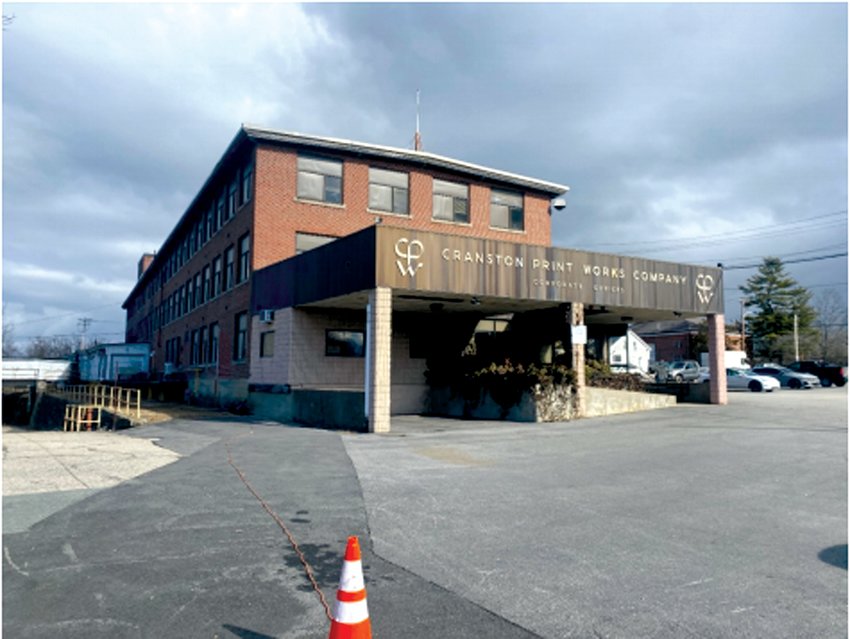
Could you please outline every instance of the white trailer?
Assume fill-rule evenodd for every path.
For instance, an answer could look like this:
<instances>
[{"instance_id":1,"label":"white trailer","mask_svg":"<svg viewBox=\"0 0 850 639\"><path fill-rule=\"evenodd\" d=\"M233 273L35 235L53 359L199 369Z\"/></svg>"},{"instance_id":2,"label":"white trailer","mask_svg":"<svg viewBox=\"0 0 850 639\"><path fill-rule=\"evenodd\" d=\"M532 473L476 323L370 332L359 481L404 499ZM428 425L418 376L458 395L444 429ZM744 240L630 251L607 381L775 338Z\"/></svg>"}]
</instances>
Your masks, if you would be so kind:
<instances>
[{"instance_id":1,"label":"white trailer","mask_svg":"<svg viewBox=\"0 0 850 639\"><path fill-rule=\"evenodd\" d=\"M750 366L747 362L747 354L743 351L726 350L724 353L724 364L725 368L750 368ZM704 352L700 354L700 361L702 367L709 367L709 354Z\"/></svg>"}]
</instances>

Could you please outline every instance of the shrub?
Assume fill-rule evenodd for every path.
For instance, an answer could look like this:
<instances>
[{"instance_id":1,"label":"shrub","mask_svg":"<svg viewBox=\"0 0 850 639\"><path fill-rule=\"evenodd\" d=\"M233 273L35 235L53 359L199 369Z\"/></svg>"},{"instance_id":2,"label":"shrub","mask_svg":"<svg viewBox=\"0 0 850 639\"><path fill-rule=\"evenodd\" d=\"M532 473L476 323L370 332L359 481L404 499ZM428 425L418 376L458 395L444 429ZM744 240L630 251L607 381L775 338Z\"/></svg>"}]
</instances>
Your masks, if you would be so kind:
<instances>
[{"instance_id":1,"label":"shrub","mask_svg":"<svg viewBox=\"0 0 850 639\"><path fill-rule=\"evenodd\" d=\"M573 386L575 379L574 371L565 365L533 364L515 364L507 359L499 364L494 362L484 367L476 366L473 358L462 358L453 365L430 367L426 373L426 379L431 387L447 386L466 401L475 404L480 400L482 391L487 392L501 409L503 419L512 406L518 405L524 393L539 388L544 389L557 386Z\"/></svg>"},{"instance_id":2,"label":"shrub","mask_svg":"<svg viewBox=\"0 0 850 639\"><path fill-rule=\"evenodd\" d=\"M619 390L640 391L644 391L644 382L639 375L635 374L617 373L612 372L608 364L599 360L589 360L585 367L586 384L589 386Z\"/></svg>"}]
</instances>

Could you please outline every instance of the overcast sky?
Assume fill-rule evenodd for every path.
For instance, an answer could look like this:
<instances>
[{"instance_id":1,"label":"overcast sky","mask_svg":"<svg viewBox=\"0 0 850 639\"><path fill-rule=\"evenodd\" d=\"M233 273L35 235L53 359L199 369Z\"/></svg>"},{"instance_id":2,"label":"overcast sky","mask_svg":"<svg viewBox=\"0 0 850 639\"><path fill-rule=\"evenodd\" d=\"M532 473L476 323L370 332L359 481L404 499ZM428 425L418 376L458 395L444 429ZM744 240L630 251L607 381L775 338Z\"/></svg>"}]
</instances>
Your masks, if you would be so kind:
<instances>
[{"instance_id":1,"label":"overcast sky","mask_svg":"<svg viewBox=\"0 0 850 639\"><path fill-rule=\"evenodd\" d=\"M425 150L462 160L569 185L568 207L553 217L553 245L694 263L748 265L771 253L790 261L847 252L847 8L845 4L735 4L261 5L4 4L4 15L15 15L3 33L3 306L18 341L34 335L76 334L79 317L94 318L88 333L106 341L122 341L125 315L120 306L133 286L140 254L158 249L243 122L290 131L412 148L416 89L421 89L421 126ZM846 300L847 257L789 264L788 270L814 293L837 289ZM740 317L736 288L755 270L737 269L726 272L726 316L731 321Z\"/></svg>"}]
</instances>

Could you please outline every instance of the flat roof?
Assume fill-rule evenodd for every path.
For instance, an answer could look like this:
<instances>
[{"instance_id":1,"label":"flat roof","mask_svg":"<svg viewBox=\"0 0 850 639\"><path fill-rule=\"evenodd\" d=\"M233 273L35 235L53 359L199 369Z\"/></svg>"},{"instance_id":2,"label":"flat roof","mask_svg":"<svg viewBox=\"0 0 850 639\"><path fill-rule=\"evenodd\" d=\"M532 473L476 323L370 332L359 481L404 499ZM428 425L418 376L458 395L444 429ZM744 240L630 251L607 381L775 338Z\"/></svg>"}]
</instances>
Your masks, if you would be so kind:
<instances>
[{"instance_id":1,"label":"flat roof","mask_svg":"<svg viewBox=\"0 0 850 639\"><path fill-rule=\"evenodd\" d=\"M297 145L331 151L340 151L369 157L421 165L427 167L453 171L476 177L482 177L536 191L555 197L570 191L568 186L529 177L462 161L428 152L366 143L337 138L307 135L299 133L283 131L243 124L242 129L249 138L260 141Z\"/></svg>"}]
</instances>

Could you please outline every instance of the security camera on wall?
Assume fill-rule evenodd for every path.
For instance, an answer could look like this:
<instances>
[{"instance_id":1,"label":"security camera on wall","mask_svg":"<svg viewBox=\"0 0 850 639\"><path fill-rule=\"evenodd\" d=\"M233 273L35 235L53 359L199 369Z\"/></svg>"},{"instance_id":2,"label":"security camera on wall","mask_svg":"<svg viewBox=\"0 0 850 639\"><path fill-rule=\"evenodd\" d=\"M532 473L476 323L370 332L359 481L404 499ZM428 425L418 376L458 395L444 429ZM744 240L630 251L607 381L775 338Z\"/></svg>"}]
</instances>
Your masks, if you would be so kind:
<instances>
[{"instance_id":1,"label":"security camera on wall","mask_svg":"<svg viewBox=\"0 0 850 639\"><path fill-rule=\"evenodd\" d=\"M567 204L565 198L557 198L552 201L552 207L556 210L560 211L564 209Z\"/></svg>"}]
</instances>

